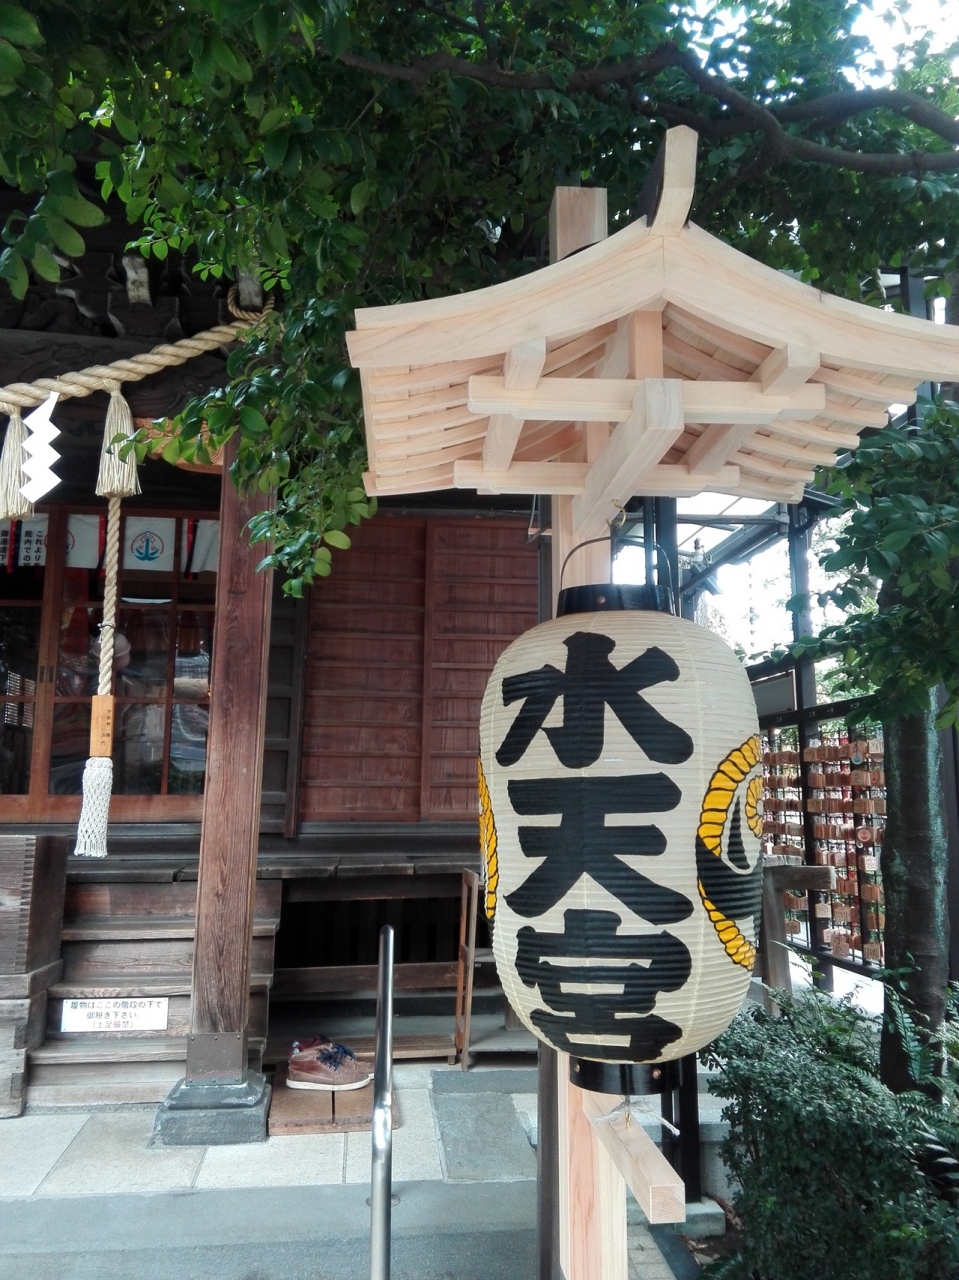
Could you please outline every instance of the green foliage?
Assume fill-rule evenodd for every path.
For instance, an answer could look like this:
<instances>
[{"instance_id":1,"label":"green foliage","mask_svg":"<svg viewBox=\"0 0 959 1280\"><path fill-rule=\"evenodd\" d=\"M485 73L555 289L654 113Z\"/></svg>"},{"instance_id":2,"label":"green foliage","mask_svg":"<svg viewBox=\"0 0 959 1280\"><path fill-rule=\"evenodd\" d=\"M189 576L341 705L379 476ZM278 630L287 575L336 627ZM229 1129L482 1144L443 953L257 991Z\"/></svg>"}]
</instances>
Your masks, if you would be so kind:
<instances>
[{"instance_id":1,"label":"green foliage","mask_svg":"<svg viewBox=\"0 0 959 1280\"><path fill-rule=\"evenodd\" d=\"M959 252L959 186L953 168L926 173L914 150L951 166L950 123L959 108L950 50L932 60L920 39L904 52L894 85L947 121L938 134L882 99L804 116L805 106L849 89L849 72L866 47L850 30L864 6L859 0L754 0L745 13L731 0L709 5L531 0L403 5L335 0L116 0L106 22L98 0L32 0L29 10L0 3L0 178L33 200L4 227L0 274L21 298L31 278L56 279L59 255L80 253L84 231L104 216L91 197L120 199L142 252L163 261L172 253L193 255L201 275L221 278L243 268L282 296L287 333L268 328L231 361L229 391L205 400L205 410L250 408L241 424L220 414L214 438L241 428L239 475L281 478L278 512L262 526L295 582L322 571L322 534L361 513L349 497L332 512L324 495L355 492L364 465L357 393L346 370L344 335L357 305L382 305L482 287L544 265L548 206L556 182L606 185L613 223L631 217L665 124L689 119L703 131L697 220L749 254L854 298L872 297L878 264L929 254L948 261ZM903 172L858 171L785 155L784 145L799 136L809 144L878 153ZM713 89L722 81L754 105L793 111L774 147L764 122L728 110ZM187 452L198 436L193 409L181 421Z\"/></svg>"},{"instance_id":2,"label":"green foliage","mask_svg":"<svg viewBox=\"0 0 959 1280\"><path fill-rule=\"evenodd\" d=\"M948 1280L959 1266L959 1208L923 1171L932 1142L959 1153L959 1117L952 1092L948 1104L935 1108L923 1094L893 1094L880 1083L878 1072L878 1030L872 1021L849 1004L814 991L795 1000L776 992L783 1016L776 1018L750 1005L703 1055L707 1065L720 1071L710 1090L728 1101L723 1113L731 1125L722 1156L739 1187L734 1206L744 1225L739 1252L704 1273L725 1280L820 1280L829 1275L849 1280Z\"/></svg>"},{"instance_id":3,"label":"green foliage","mask_svg":"<svg viewBox=\"0 0 959 1280\"><path fill-rule=\"evenodd\" d=\"M870 687L885 719L908 716L929 708L930 689L942 683L948 696L939 723L955 723L959 705L959 408L945 401L928 407L921 428L889 427L865 439L846 466L829 473L827 488L851 516L835 538L836 548L821 559L824 570L843 573L843 579L822 596L849 612L841 624L824 628L816 639L801 641L794 651L817 657L838 659L837 691L850 694Z\"/></svg>"}]
</instances>

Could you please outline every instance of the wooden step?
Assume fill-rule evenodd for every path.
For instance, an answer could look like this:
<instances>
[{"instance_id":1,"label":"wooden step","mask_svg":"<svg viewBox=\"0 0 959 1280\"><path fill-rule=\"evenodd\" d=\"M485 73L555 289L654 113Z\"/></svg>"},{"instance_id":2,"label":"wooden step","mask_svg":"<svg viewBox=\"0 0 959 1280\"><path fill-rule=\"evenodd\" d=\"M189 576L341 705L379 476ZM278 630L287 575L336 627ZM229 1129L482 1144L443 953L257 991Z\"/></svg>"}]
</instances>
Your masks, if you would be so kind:
<instances>
[{"instance_id":1,"label":"wooden step","mask_svg":"<svg viewBox=\"0 0 959 1280\"><path fill-rule=\"evenodd\" d=\"M189 995L191 990L191 981L175 976L151 978L105 980L97 983L83 982L58 982L49 988L49 997L55 999L111 999L138 998ZM250 992L268 991L272 983L272 974L251 975Z\"/></svg>"},{"instance_id":2,"label":"wooden step","mask_svg":"<svg viewBox=\"0 0 959 1280\"><path fill-rule=\"evenodd\" d=\"M185 1072L187 1040L184 1036L158 1039L116 1040L101 1038L92 1042L77 1040L49 1042L28 1055L27 1106L41 1108L93 1108L126 1104L160 1103ZM258 1070L265 1041L260 1038L250 1040L250 1065Z\"/></svg>"},{"instance_id":3,"label":"wooden step","mask_svg":"<svg viewBox=\"0 0 959 1280\"><path fill-rule=\"evenodd\" d=\"M107 941L112 942L163 939L193 939L195 934L195 922L193 917L91 916L65 920L61 934L63 942L82 941ZM279 925L279 918L254 918L253 937L266 937L275 935Z\"/></svg>"},{"instance_id":4,"label":"wooden step","mask_svg":"<svg viewBox=\"0 0 959 1280\"><path fill-rule=\"evenodd\" d=\"M120 1039L100 1035L95 1038L75 1037L68 1040L47 1041L29 1054L30 1065L73 1065L83 1063L111 1063L161 1061L186 1061L187 1037Z\"/></svg>"},{"instance_id":5,"label":"wooden step","mask_svg":"<svg viewBox=\"0 0 959 1280\"><path fill-rule=\"evenodd\" d=\"M111 984L118 981L179 978L183 983L188 983L192 974L194 945L192 930L187 935L181 929L172 936L147 931L137 939L117 934L96 938L77 938L63 942L62 955L64 964L63 981L90 985ZM262 934L254 933L251 950L251 965L253 972L265 973L273 970L274 933L272 929Z\"/></svg>"},{"instance_id":6,"label":"wooden step","mask_svg":"<svg viewBox=\"0 0 959 1280\"><path fill-rule=\"evenodd\" d=\"M322 994L376 991L379 968L375 965L349 965L300 968L275 968L273 995L274 999L296 999ZM397 963L394 967L393 976L395 990L421 990L455 988L457 984L457 964L451 961Z\"/></svg>"}]
</instances>

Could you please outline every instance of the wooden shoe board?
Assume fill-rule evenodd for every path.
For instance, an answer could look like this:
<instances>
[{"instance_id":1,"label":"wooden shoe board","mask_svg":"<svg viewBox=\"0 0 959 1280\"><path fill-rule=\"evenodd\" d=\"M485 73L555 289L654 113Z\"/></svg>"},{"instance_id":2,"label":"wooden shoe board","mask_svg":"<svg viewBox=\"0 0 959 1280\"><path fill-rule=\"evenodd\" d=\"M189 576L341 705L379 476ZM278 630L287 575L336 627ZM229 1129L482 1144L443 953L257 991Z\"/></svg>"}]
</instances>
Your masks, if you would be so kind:
<instances>
[{"instance_id":1,"label":"wooden shoe board","mask_svg":"<svg viewBox=\"0 0 959 1280\"><path fill-rule=\"evenodd\" d=\"M286 1088L287 1066L283 1063L277 1066L269 1117L269 1133L270 1137L282 1135L357 1132L370 1131L372 1122L373 1092L372 1082L361 1089L344 1091L302 1090ZM393 1129L401 1125L394 1095L393 1114Z\"/></svg>"}]
</instances>

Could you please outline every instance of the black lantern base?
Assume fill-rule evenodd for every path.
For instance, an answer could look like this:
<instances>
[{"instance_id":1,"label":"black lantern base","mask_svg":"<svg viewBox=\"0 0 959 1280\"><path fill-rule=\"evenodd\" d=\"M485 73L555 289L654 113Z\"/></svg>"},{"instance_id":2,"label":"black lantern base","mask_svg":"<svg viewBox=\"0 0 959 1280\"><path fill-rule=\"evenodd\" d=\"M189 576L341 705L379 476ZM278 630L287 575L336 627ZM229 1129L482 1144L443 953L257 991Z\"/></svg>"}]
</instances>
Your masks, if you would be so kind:
<instances>
[{"instance_id":1,"label":"black lantern base","mask_svg":"<svg viewBox=\"0 0 959 1280\"><path fill-rule=\"evenodd\" d=\"M606 583L569 587L559 592L556 614L558 618L573 614L607 611L639 610L675 613L671 591L666 586Z\"/></svg>"},{"instance_id":2,"label":"black lantern base","mask_svg":"<svg viewBox=\"0 0 959 1280\"><path fill-rule=\"evenodd\" d=\"M658 1093L675 1087L678 1082L675 1062L655 1064L606 1062L589 1059L570 1058L569 1081L577 1086L590 1091L627 1097Z\"/></svg>"}]
</instances>

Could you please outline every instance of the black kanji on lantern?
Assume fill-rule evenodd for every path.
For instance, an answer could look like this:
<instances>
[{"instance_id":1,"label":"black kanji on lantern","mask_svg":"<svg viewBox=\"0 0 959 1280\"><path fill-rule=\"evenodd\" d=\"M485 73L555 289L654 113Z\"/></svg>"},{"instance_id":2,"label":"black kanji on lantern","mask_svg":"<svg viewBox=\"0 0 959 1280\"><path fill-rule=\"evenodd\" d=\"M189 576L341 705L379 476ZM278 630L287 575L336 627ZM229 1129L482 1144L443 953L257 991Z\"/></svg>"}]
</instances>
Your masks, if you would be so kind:
<instances>
[{"instance_id":1,"label":"black kanji on lantern","mask_svg":"<svg viewBox=\"0 0 959 1280\"><path fill-rule=\"evenodd\" d=\"M582 768L596 762L603 749L605 708L608 704L631 736L652 760L669 765L686 761L693 752L693 741L683 729L667 720L639 694L641 690L679 677L679 668L671 656L654 646L619 670L609 660L616 643L611 637L578 631L564 640L568 653L565 673L548 664L536 670L505 678L502 685L504 706L521 699L525 702L495 756L504 768L519 762L560 696L563 700L563 725L544 730L559 760L566 768Z\"/></svg>"},{"instance_id":2,"label":"black kanji on lantern","mask_svg":"<svg viewBox=\"0 0 959 1280\"><path fill-rule=\"evenodd\" d=\"M607 814L662 813L677 808L682 792L664 773L636 776L510 780L507 791L514 811L523 816L561 814L558 826L520 826L517 834L525 857L546 859L505 900L514 911L527 918L541 915L559 902L583 874L588 874L636 914L658 925L687 919L694 909L690 899L675 890L655 883L625 863L620 855L659 856L666 850L666 838L655 824L606 826Z\"/></svg>"},{"instance_id":3,"label":"black kanji on lantern","mask_svg":"<svg viewBox=\"0 0 959 1280\"><path fill-rule=\"evenodd\" d=\"M555 1046L573 1053L587 1052L593 1058L653 1060L682 1034L680 1027L650 1012L660 992L679 990L689 978L692 962L687 946L666 931L653 935L616 934L620 921L616 913L596 910L568 910L564 915L564 933L540 932L527 925L518 931L516 968L526 986L537 986L547 1010L533 1010L531 1020ZM582 1042L582 1035L629 1036L629 1044L607 1045ZM600 983L606 990L591 993L568 990L571 986ZM582 964L568 963L580 957ZM596 959L615 963L595 963ZM561 958L567 963L552 963Z\"/></svg>"}]
</instances>

